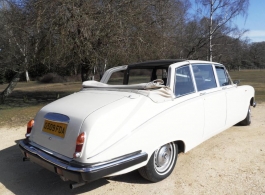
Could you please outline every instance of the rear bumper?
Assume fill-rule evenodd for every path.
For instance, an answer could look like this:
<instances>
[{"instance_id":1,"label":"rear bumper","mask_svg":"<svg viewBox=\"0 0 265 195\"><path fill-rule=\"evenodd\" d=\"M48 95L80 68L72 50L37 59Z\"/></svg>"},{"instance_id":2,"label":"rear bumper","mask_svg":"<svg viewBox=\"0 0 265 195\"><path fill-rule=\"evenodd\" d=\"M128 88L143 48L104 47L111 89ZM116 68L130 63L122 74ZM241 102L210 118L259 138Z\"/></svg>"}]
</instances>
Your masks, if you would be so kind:
<instances>
[{"instance_id":1,"label":"rear bumper","mask_svg":"<svg viewBox=\"0 0 265 195\"><path fill-rule=\"evenodd\" d=\"M67 161L60 159L45 152L33 146L26 140L21 140L19 144L20 149L24 157L23 159L29 160L36 163L53 172L59 175L64 179L73 181L77 182L81 182L85 181L87 182L95 180L111 174L125 169L138 164L147 160L148 154L140 151L135 152L125 155L119 157L108 161L98 163L88 164L78 162L73 160Z\"/></svg>"}]
</instances>

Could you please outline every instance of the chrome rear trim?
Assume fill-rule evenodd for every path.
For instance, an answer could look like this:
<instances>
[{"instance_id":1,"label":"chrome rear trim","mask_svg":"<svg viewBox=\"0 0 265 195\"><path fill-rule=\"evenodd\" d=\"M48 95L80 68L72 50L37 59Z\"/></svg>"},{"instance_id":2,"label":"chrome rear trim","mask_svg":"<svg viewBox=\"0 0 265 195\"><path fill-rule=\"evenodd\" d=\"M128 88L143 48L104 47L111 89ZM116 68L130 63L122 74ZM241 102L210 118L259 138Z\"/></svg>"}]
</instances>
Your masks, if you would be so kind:
<instances>
[{"instance_id":1,"label":"chrome rear trim","mask_svg":"<svg viewBox=\"0 0 265 195\"><path fill-rule=\"evenodd\" d=\"M21 150L31 155L35 155L40 158L47 162L48 162L54 165L62 168L66 170L83 173L92 173L96 172L103 171L110 168L121 166L124 164L131 162L135 162L139 163L144 161L147 160L147 153L141 151L126 155L120 157L109 161L97 163L81 167L75 166L70 166L71 162L64 161L57 158L48 154L41 150L27 143L23 140L19 143Z\"/></svg>"}]
</instances>

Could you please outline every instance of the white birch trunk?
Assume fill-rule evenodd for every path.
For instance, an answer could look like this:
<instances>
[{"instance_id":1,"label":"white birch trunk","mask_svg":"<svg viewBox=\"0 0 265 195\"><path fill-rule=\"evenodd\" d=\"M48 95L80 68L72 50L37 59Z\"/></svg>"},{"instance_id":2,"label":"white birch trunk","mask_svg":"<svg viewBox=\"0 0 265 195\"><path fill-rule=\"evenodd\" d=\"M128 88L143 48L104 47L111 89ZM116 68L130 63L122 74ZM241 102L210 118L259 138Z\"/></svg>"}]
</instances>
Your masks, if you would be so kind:
<instances>
[{"instance_id":1,"label":"white birch trunk","mask_svg":"<svg viewBox=\"0 0 265 195\"><path fill-rule=\"evenodd\" d=\"M212 29L213 21L213 11L214 13L213 8L213 0L211 0L210 11L210 17L209 32L209 61L212 61L212 38L213 33Z\"/></svg>"},{"instance_id":2,"label":"white birch trunk","mask_svg":"<svg viewBox=\"0 0 265 195\"><path fill-rule=\"evenodd\" d=\"M28 70L26 70L25 73L26 81L29 82L30 80L28 72Z\"/></svg>"}]
</instances>

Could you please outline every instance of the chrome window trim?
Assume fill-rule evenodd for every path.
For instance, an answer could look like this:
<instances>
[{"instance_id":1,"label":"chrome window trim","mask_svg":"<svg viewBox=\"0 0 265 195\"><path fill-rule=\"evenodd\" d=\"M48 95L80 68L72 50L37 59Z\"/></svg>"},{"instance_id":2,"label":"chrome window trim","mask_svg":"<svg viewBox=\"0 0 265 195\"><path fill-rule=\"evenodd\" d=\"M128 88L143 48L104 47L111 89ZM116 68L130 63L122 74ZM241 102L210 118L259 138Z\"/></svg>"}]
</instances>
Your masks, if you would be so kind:
<instances>
[{"instance_id":1,"label":"chrome window trim","mask_svg":"<svg viewBox=\"0 0 265 195\"><path fill-rule=\"evenodd\" d=\"M114 67L110 69L107 70L104 74L101 80L99 81L102 83L107 83L109 79L114 72L123 71L121 70L126 70L128 67L128 65L124 65L122 66Z\"/></svg>"},{"instance_id":2,"label":"chrome window trim","mask_svg":"<svg viewBox=\"0 0 265 195\"><path fill-rule=\"evenodd\" d=\"M182 97L190 94L196 93L196 89L194 85L194 80L192 72L190 65L191 64L186 64L175 68L174 73L174 79L173 92L176 98ZM185 67L186 66L189 68L190 74L192 80L193 88L194 90L192 92L176 96L175 92L176 80L176 71L177 69Z\"/></svg>"},{"instance_id":3,"label":"chrome window trim","mask_svg":"<svg viewBox=\"0 0 265 195\"><path fill-rule=\"evenodd\" d=\"M224 69L224 72L226 76L228 81L229 81L229 84L227 85L233 85L232 79L231 78L227 71L226 67L224 65L220 64L214 64L214 68L216 73L216 77L218 81L218 85L219 87L223 87L225 86L221 86L219 83L219 79L217 74L216 67L219 67Z\"/></svg>"},{"instance_id":4,"label":"chrome window trim","mask_svg":"<svg viewBox=\"0 0 265 195\"><path fill-rule=\"evenodd\" d=\"M171 71L172 71L170 66L169 66L167 74L167 87L170 87L171 77Z\"/></svg>"}]
</instances>

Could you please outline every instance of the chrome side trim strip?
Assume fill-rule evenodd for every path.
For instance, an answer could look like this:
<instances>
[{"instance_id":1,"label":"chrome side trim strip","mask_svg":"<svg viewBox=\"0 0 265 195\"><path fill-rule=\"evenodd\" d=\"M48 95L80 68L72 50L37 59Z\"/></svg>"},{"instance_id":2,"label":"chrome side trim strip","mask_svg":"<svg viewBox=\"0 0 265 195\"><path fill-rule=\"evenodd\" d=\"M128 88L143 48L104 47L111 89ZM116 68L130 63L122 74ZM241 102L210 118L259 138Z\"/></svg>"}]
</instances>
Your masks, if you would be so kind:
<instances>
[{"instance_id":1,"label":"chrome side trim strip","mask_svg":"<svg viewBox=\"0 0 265 195\"><path fill-rule=\"evenodd\" d=\"M78 168L70 166L66 168L69 170L77 172L96 172L116 166L118 166L128 162L133 161L137 159L147 155L146 153L139 153L133 156L126 157L118 160L116 160L112 162L107 162L103 164L101 163L100 165L96 164L90 167L84 168Z\"/></svg>"}]
</instances>

